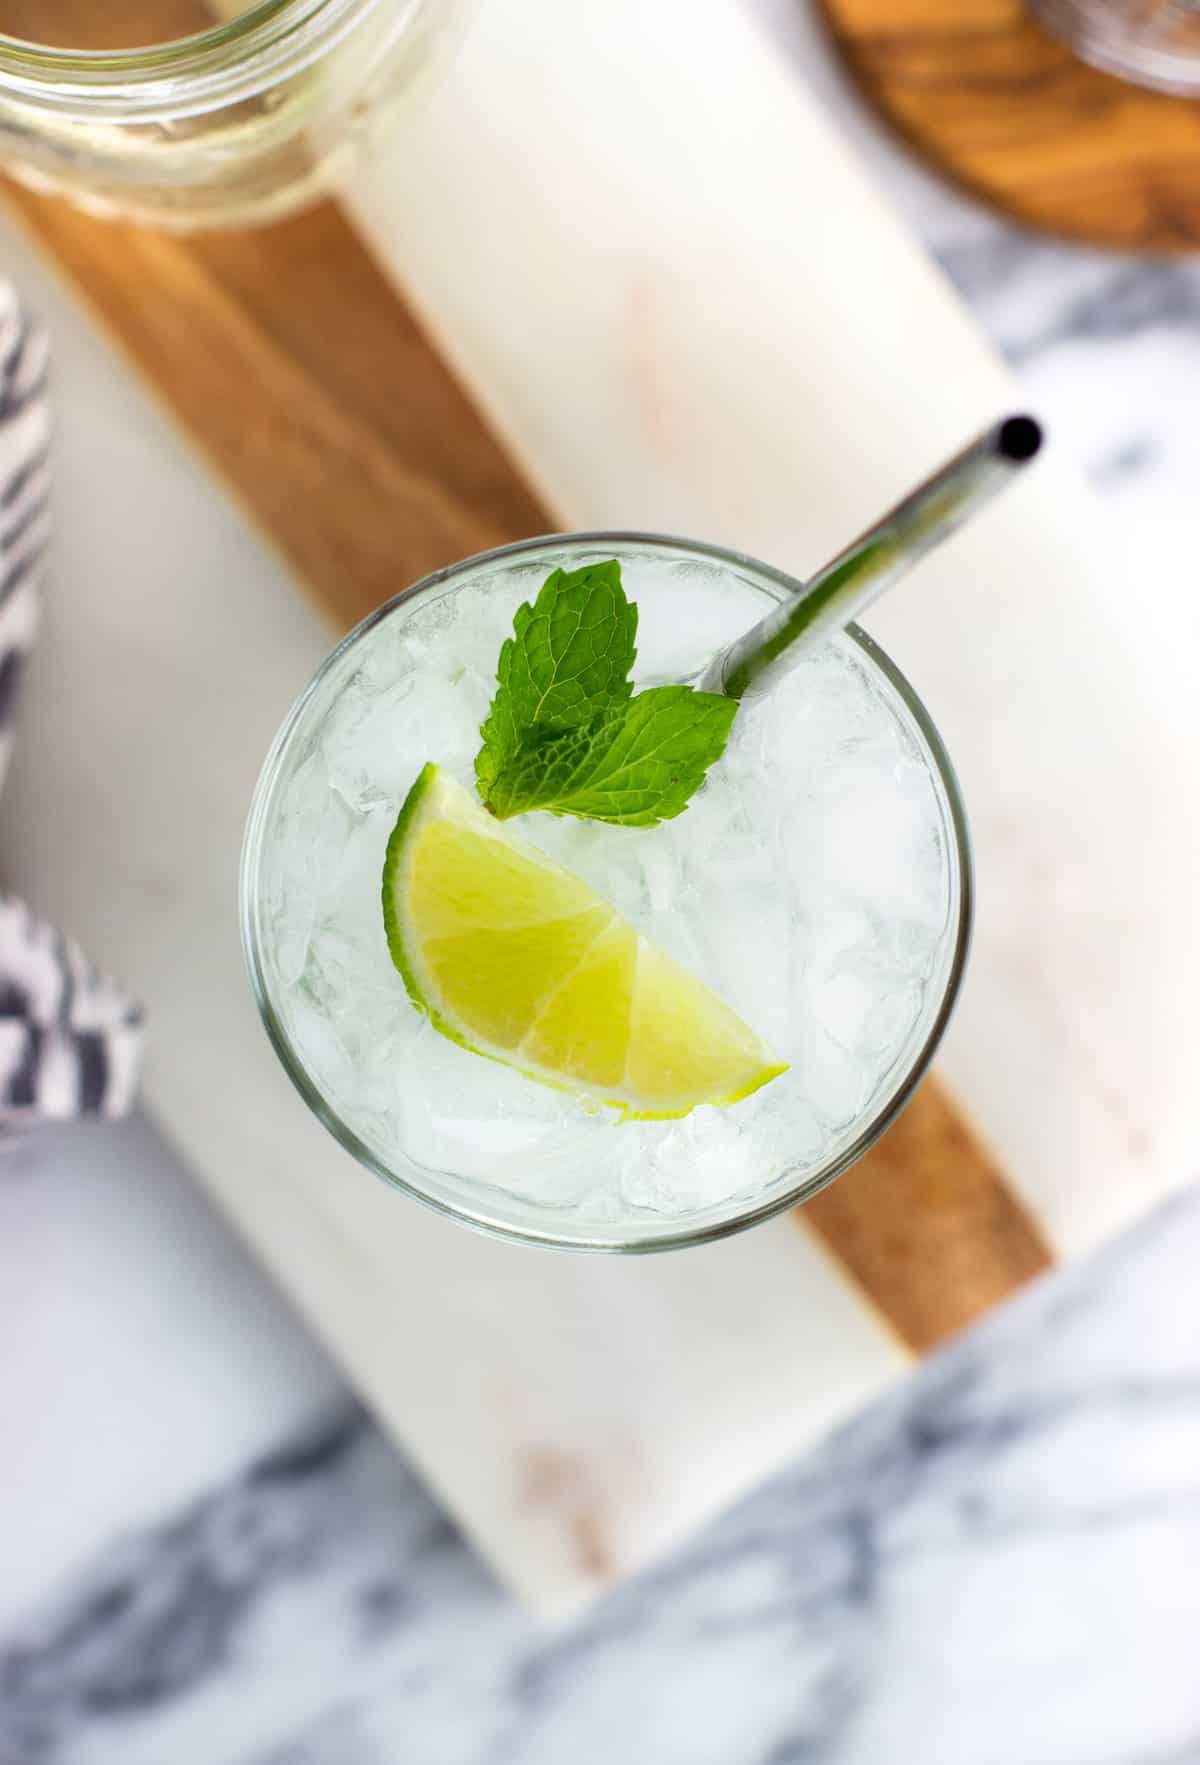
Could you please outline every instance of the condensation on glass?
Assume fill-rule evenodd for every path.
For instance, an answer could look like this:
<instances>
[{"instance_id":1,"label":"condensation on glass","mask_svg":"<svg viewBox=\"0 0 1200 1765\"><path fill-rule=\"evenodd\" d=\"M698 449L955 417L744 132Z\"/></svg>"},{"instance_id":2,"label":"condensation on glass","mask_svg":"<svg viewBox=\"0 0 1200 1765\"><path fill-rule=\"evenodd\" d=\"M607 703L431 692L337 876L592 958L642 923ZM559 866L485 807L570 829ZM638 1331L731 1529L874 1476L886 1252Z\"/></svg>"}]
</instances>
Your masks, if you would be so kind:
<instances>
[{"instance_id":1,"label":"condensation on glass","mask_svg":"<svg viewBox=\"0 0 1200 1765\"><path fill-rule=\"evenodd\" d=\"M1067 43L1082 58L1096 66L1137 83L1188 96L1200 96L1200 0L1027 0L1030 12L1041 25Z\"/></svg>"},{"instance_id":2,"label":"condensation on glass","mask_svg":"<svg viewBox=\"0 0 1200 1765\"><path fill-rule=\"evenodd\" d=\"M36 188L63 194L93 212L181 229L274 219L331 189L387 116L416 88L470 0L51 0L0 0L0 159L8 173Z\"/></svg>"}]
</instances>

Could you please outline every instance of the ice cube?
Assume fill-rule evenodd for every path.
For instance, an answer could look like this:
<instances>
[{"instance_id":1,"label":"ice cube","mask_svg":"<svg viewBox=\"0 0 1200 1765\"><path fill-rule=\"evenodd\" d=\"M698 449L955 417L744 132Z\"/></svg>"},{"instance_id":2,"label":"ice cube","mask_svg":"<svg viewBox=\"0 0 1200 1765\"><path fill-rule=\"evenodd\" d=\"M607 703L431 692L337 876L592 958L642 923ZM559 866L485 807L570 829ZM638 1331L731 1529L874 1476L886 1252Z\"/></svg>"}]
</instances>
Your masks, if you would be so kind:
<instances>
[{"instance_id":1,"label":"ice cube","mask_svg":"<svg viewBox=\"0 0 1200 1765\"><path fill-rule=\"evenodd\" d=\"M802 1085L805 1098L817 1118L830 1129L841 1129L856 1118L871 1088L871 1075L865 1071L861 1060L841 1046L815 1018L803 1025L795 1066L797 1078Z\"/></svg>"},{"instance_id":2,"label":"ice cube","mask_svg":"<svg viewBox=\"0 0 1200 1765\"><path fill-rule=\"evenodd\" d=\"M848 968L844 968L828 977L812 993L812 1007L823 1029L841 1049L854 1053L866 1046L869 1025L877 1004L874 976Z\"/></svg>"},{"instance_id":3,"label":"ice cube","mask_svg":"<svg viewBox=\"0 0 1200 1765\"><path fill-rule=\"evenodd\" d=\"M568 866L720 994L793 1067L733 1109L700 1108L680 1122L629 1122L450 1043L412 1005L387 953L378 894L385 843L399 805L424 760L433 759L467 782L494 686L496 658L518 600L536 595L546 568L530 559L504 581L421 602L404 621L384 621L346 665L339 692L286 788L275 832L278 879L268 886L275 961L306 1062L339 1111L387 1163L407 1157L422 1166L614 1227L646 1211L677 1219L798 1180L842 1145L924 1024L944 946L949 891L940 810L918 745L889 694L848 639L807 654L778 690L739 710L725 755L681 817L655 830L632 830L535 814L513 830ZM629 584L642 603L637 680L684 678L762 610L749 590L739 596L703 572L665 576L672 592L656 600L654 565L631 572Z\"/></svg>"}]
</instances>

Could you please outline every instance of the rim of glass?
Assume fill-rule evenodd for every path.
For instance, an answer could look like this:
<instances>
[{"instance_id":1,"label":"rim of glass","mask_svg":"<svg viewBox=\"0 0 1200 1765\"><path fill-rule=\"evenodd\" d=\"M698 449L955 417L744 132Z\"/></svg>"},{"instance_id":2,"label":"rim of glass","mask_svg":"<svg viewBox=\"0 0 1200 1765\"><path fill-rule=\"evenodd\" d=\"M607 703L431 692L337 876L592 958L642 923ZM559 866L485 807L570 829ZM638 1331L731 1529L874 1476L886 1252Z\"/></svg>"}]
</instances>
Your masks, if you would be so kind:
<instances>
[{"instance_id":1,"label":"rim of glass","mask_svg":"<svg viewBox=\"0 0 1200 1765\"><path fill-rule=\"evenodd\" d=\"M1102 71L1144 87L1194 99L1200 91L1200 58L1194 48L1165 46L1152 35L1139 36L1136 27L1129 29L1124 19L1100 14L1077 0L1027 0L1036 22L1067 46L1076 56Z\"/></svg>"},{"instance_id":2,"label":"rim of glass","mask_svg":"<svg viewBox=\"0 0 1200 1765\"><path fill-rule=\"evenodd\" d=\"M196 34L155 44L116 50L78 50L65 46L43 45L0 33L0 94L83 120L119 121L189 115L254 96L288 73L295 73L329 50L363 15L373 10L382 0L260 0L247 11Z\"/></svg>"},{"instance_id":3,"label":"rim of glass","mask_svg":"<svg viewBox=\"0 0 1200 1765\"><path fill-rule=\"evenodd\" d=\"M895 690L926 745L948 807L958 894L952 953L942 995L927 1034L897 1084L842 1152L783 1192L754 1201L729 1216L635 1241L581 1231L572 1236L508 1222L499 1212L489 1213L485 1195L476 1210L432 1193L388 1167L337 1113L308 1071L273 1005L261 955L256 908L266 820L292 734L322 683L349 650L402 605L478 566L568 545L669 548L742 569L787 594L801 586L795 577L744 552L681 537L638 531L599 530L544 535L472 555L421 579L376 608L336 645L295 700L277 732L257 780L244 835L240 865L239 914L244 957L255 999L269 1038L287 1074L307 1105L343 1148L375 1176L435 1212L493 1237L564 1251L630 1255L658 1253L716 1241L750 1228L811 1199L859 1160L899 1115L924 1077L942 1039L957 1000L970 946L974 900L972 856L965 808L953 764L933 720L907 678L875 640L854 623L844 629Z\"/></svg>"}]
</instances>

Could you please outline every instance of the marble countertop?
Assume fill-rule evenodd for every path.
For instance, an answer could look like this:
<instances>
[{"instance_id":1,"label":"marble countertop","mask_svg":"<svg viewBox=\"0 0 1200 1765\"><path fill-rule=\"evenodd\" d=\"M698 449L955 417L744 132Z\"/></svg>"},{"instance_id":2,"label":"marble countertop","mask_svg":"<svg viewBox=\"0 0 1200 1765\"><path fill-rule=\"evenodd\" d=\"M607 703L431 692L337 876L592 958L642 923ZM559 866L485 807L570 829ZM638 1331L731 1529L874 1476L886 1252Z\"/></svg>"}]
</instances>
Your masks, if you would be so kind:
<instances>
[{"instance_id":1,"label":"marble countertop","mask_svg":"<svg viewBox=\"0 0 1200 1765\"><path fill-rule=\"evenodd\" d=\"M1200 1758L1200 1691L1194 1666L1200 1534L1200 1197L1173 1204L1094 1262L1055 1277L928 1365L898 1393L571 1630L541 1636L499 1593L198 1193L152 1125L139 1119L116 1130L67 1129L3 1153L0 1193L0 1765L451 1765L612 1760L874 1763L919 1756L937 1765L1166 1765ZM846 90L805 8L791 0L752 0L754 8L850 132L882 183L1020 373L1029 396L1111 502L1132 558L1194 556L1200 528L1189 412L1200 407L1200 263L1147 263L1029 237L931 181L883 136Z\"/></svg>"},{"instance_id":2,"label":"marble countertop","mask_svg":"<svg viewBox=\"0 0 1200 1765\"><path fill-rule=\"evenodd\" d=\"M154 1373L173 1415L172 1383L195 1372L196 1298L184 1290L178 1327L168 1290L139 1320L111 1277L93 1341L82 1336L95 1288L67 1307L84 1383L102 1386L62 1409L60 1452L4 1501L4 1560L24 1573L39 1560L68 1483L86 1484L92 1459L123 1466L130 1500L156 1515L97 1527L81 1563L0 1632L0 1759L7 1765L477 1765L603 1765L622 1756L667 1765L876 1765L917 1758L940 1765L1180 1765L1200 1759L1200 1699L1194 1641L1200 1621L1200 1289L1200 1196L1168 1206L1092 1262L1041 1284L929 1363L893 1396L731 1512L674 1559L607 1599L580 1625L548 1637L515 1610L354 1401L326 1388L302 1422L285 1423L282 1400L324 1383L303 1344L291 1345L217 1225L191 1217L202 1271L221 1272L232 1311L258 1306L256 1341L278 1380L270 1446L229 1451L249 1434L211 1381L197 1396L194 1418L211 1417L212 1439L174 1436L107 1404L118 1319L165 1336ZM89 1177L101 1192L73 1221L89 1227L122 1202L146 1200L130 1154L172 1183L143 1126L133 1125L98 1171L68 1176L70 1140L12 1170L2 1200L4 1231L68 1213ZM238 1461L163 1511L158 1474L172 1448Z\"/></svg>"}]
</instances>

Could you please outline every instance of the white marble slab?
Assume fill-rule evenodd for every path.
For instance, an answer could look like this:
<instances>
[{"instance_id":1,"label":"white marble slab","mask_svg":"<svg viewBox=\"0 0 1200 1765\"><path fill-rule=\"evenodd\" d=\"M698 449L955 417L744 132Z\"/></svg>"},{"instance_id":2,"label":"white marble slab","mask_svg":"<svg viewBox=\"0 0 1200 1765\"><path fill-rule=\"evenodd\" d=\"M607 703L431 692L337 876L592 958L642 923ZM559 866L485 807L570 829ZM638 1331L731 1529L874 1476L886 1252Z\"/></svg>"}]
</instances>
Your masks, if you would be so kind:
<instances>
[{"instance_id":1,"label":"white marble slab","mask_svg":"<svg viewBox=\"0 0 1200 1765\"><path fill-rule=\"evenodd\" d=\"M690 0L686 8L629 0L491 0L451 73L356 185L352 202L360 222L548 501L574 527L641 526L718 538L805 573L827 557L975 429L1025 399L970 316L737 0ZM1200 982L1200 835L1179 807L1173 764L1200 741L1198 626L1182 548L1160 554L1151 603L1060 447L1029 478L868 619L925 694L963 779L977 852L978 916L973 964L941 1064L961 1098L1062 1253L1090 1248L1183 1181L1200 1131L1189 1030Z\"/></svg>"},{"instance_id":2,"label":"white marble slab","mask_svg":"<svg viewBox=\"0 0 1200 1765\"><path fill-rule=\"evenodd\" d=\"M544 1609L561 1609L641 1561L884 1383L899 1364L891 1345L808 1246L786 1226L657 1273L538 1262L534 1287L521 1254L481 1245L413 1213L341 1161L299 1110L272 1064L249 1010L233 941L233 865L243 803L273 722L325 642L277 567L15 242L9 247L56 320L63 397L61 582L5 825L20 831L13 876L141 985L157 1014L149 1095L262 1256L319 1322L329 1341L504 1572ZM681 38L677 15L584 6L536 32L537 8L494 1L441 95L382 160L358 199L476 383L568 516L580 522L638 520L743 540L802 569L978 418L1015 396L995 361L832 134L739 17L710 0ZM1172 686L1159 651L1138 658L1093 530L1098 517L1061 470L1029 488L896 608L894 647L919 661L919 676L966 764L986 882L976 967L948 1068L1062 1246L1077 1249L1131 1216L1179 1177L1191 1126L1183 1005L1192 953L1183 931L1193 875L1168 845L1163 793L1154 790L1165 725L1188 709L1185 651ZM603 71L624 125L617 131L561 97ZM51 703L73 702L89 732L86 746L66 748L49 735ZM982 673L973 601L1005 608ZM157 695L176 740L158 745L150 763L143 732ZM533 177L532 163L555 129L571 144ZM927 340L918 399L900 372ZM111 678L137 677L148 696L113 695ZM542 95L536 120L516 99L532 85ZM1156 914L1144 913L1145 875L1156 875ZM608 1513L600 1544L580 1515ZM993 650L1009 629L1038 634ZM37 816L48 796L67 816Z\"/></svg>"},{"instance_id":3,"label":"white marble slab","mask_svg":"<svg viewBox=\"0 0 1200 1765\"><path fill-rule=\"evenodd\" d=\"M350 1162L307 1112L279 1070L252 1005L238 945L235 893L241 830L254 778L276 724L329 641L274 557L10 225L0 230L5 267L47 318L55 344L58 421L56 519L46 622L30 675L17 753L0 809L7 878L148 1001L152 1025L145 1097L202 1179L502 1575L544 1614L563 1613L659 1552L871 1397L907 1363L899 1348L816 1246L784 1220L732 1244L673 1258L571 1259L489 1242L406 1202ZM51 1528L59 1491L47 1484L38 1524ZM22 1405L37 1406L40 1385L21 1385ZM147 1477L143 1500L154 1505L162 1494Z\"/></svg>"}]
</instances>

